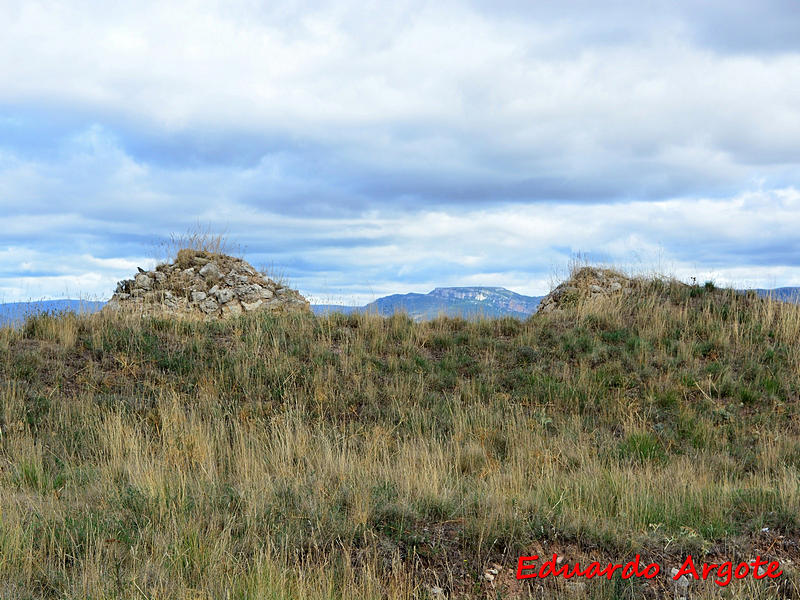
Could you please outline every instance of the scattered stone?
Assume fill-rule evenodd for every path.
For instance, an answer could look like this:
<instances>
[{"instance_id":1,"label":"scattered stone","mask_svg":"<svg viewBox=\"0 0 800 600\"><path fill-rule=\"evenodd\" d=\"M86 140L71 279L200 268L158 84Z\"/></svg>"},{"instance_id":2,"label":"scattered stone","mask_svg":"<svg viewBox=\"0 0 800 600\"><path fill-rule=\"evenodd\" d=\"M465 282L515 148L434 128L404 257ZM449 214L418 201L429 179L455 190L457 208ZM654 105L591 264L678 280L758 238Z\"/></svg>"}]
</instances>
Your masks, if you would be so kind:
<instances>
[{"instance_id":1,"label":"scattered stone","mask_svg":"<svg viewBox=\"0 0 800 600\"><path fill-rule=\"evenodd\" d=\"M209 262L201 268L199 274L204 277L208 281L215 282L222 278L222 274L220 271L218 266L213 262Z\"/></svg>"},{"instance_id":2,"label":"scattered stone","mask_svg":"<svg viewBox=\"0 0 800 600\"><path fill-rule=\"evenodd\" d=\"M485 570L482 575L483 579L488 582L494 587L494 582L499 572L502 567L500 565L493 563L492 567Z\"/></svg>"},{"instance_id":3,"label":"scattered stone","mask_svg":"<svg viewBox=\"0 0 800 600\"><path fill-rule=\"evenodd\" d=\"M223 305L222 310L224 316L237 316L242 314L242 307L238 301L232 301Z\"/></svg>"},{"instance_id":4,"label":"scattered stone","mask_svg":"<svg viewBox=\"0 0 800 600\"><path fill-rule=\"evenodd\" d=\"M234 290L226 288L216 289L215 295L218 302L224 304L232 300L236 294L235 294Z\"/></svg>"},{"instance_id":5,"label":"scattered stone","mask_svg":"<svg viewBox=\"0 0 800 600\"><path fill-rule=\"evenodd\" d=\"M689 596L689 589L690 581L685 575L681 575L680 579L674 580L674 578L680 571L676 568L671 568L671 579L673 583L674 597L675 600L688 600Z\"/></svg>"},{"instance_id":6,"label":"scattered stone","mask_svg":"<svg viewBox=\"0 0 800 600\"><path fill-rule=\"evenodd\" d=\"M564 590L570 595L574 597L580 596L581 597L585 596L586 592L586 582L566 582Z\"/></svg>"},{"instance_id":7,"label":"scattered stone","mask_svg":"<svg viewBox=\"0 0 800 600\"><path fill-rule=\"evenodd\" d=\"M249 312L255 310L260 307L263 303L263 301L259 299L254 302L249 303L242 301L241 304L245 311Z\"/></svg>"},{"instance_id":8,"label":"scattered stone","mask_svg":"<svg viewBox=\"0 0 800 600\"><path fill-rule=\"evenodd\" d=\"M225 277L225 283L230 286L235 286L249 283L251 277L247 274L237 273L233 272L235 273L231 273Z\"/></svg>"},{"instance_id":9,"label":"scattered stone","mask_svg":"<svg viewBox=\"0 0 800 600\"><path fill-rule=\"evenodd\" d=\"M766 576L768 572L768 569L764 566L763 565L759 565L755 570L755 575L762 578ZM755 562L755 558L749 562Z\"/></svg>"},{"instance_id":10,"label":"scattered stone","mask_svg":"<svg viewBox=\"0 0 800 600\"><path fill-rule=\"evenodd\" d=\"M136 275L134 281L134 285L138 288L145 290L148 290L152 289L153 281L146 273L140 273Z\"/></svg>"},{"instance_id":11,"label":"scattered stone","mask_svg":"<svg viewBox=\"0 0 800 600\"><path fill-rule=\"evenodd\" d=\"M219 309L219 304L212 298L205 298L207 299L200 304L200 309L206 314L211 314L216 313Z\"/></svg>"},{"instance_id":12,"label":"scattered stone","mask_svg":"<svg viewBox=\"0 0 800 600\"><path fill-rule=\"evenodd\" d=\"M114 295L103 310L110 311L130 310L141 315L162 315L191 318L198 318L206 320L239 315L245 312L265 311L274 312L310 312L309 302L295 290L291 290L260 274L243 260L230 256L182 249L179 263L158 265L154 271L141 270L131 279L118 282ZM182 268L192 264L197 267Z\"/></svg>"},{"instance_id":13,"label":"scattered stone","mask_svg":"<svg viewBox=\"0 0 800 600\"><path fill-rule=\"evenodd\" d=\"M260 293L262 289L258 284L249 284L247 285L239 285L234 288L235 293L238 297L246 299L252 301L260 298Z\"/></svg>"}]
</instances>

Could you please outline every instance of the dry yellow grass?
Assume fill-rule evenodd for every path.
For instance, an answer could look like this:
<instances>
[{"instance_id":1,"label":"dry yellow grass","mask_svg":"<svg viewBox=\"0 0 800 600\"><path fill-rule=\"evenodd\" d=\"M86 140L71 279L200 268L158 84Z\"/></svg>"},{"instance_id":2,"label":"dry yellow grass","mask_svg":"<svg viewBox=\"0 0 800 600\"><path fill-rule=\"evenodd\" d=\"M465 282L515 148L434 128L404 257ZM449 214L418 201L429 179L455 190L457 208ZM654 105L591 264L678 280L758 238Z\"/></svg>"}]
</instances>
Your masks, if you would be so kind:
<instances>
[{"instance_id":1,"label":"dry yellow grass","mask_svg":"<svg viewBox=\"0 0 800 600\"><path fill-rule=\"evenodd\" d=\"M33 318L22 331L0 330L0 598L428 598L436 585L451 598L557 597L565 591L549 580L544 591L507 577L493 585L479 577L492 562L513 571L518 556L544 544L572 556L615 562L639 553L668 570L686 556L744 558L759 552L781 560L786 574L777 585L738 581L724 590L730 598L787 597L798 593L797 569L800 504L800 345L800 309L735 294L654 282L635 295L577 304L571 310L528 320L465 321L448 319L416 324L401 316L251 317L220 323L65 316ZM595 598L661 597L669 591L664 577L654 586L617 582L594 585L588 591ZM706 583L695 597L716 597L723 589Z\"/></svg>"}]
</instances>

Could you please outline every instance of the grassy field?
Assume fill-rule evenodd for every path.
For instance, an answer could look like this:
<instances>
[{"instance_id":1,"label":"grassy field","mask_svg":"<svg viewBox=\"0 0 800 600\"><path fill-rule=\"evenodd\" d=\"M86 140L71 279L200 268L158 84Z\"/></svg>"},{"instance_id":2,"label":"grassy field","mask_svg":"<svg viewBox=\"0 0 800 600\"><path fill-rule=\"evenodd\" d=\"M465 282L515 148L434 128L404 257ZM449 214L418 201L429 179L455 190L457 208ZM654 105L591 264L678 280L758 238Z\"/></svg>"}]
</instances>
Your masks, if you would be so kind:
<instances>
[{"instance_id":1,"label":"grassy field","mask_svg":"<svg viewBox=\"0 0 800 600\"><path fill-rule=\"evenodd\" d=\"M668 578L590 581L584 590L553 579L516 581L517 556L557 553L568 561L624 562L637 554L668 572L691 553L699 562L753 559L757 554L780 562L785 574L776 580L693 584L693 598L800 598L800 308L717 289L652 280L632 295L572 305L567 310L522 321L441 319L418 324L403 316L249 317L218 323L65 316L32 318L22 330L0 329L0 598L260 599L541 598L673 598ZM482 576L491 567L500 571L492 582Z\"/></svg>"}]
</instances>

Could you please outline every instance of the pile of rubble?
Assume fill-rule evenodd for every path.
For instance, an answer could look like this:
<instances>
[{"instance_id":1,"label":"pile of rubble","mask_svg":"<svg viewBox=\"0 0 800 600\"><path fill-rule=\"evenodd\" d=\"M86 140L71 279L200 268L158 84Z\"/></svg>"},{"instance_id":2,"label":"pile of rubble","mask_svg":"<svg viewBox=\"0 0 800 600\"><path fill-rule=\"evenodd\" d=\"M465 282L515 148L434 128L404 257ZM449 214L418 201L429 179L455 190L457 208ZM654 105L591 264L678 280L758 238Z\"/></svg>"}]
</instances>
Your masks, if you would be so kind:
<instances>
[{"instance_id":1,"label":"pile of rubble","mask_svg":"<svg viewBox=\"0 0 800 600\"><path fill-rule=\"evenodd\" d=\"M574 304L579 300L605 297L615 294L629 293L636 285L636 280L628 277L614 270L591 267L583 267L573 273L569 279L563 282L542 299L536 313L547 313Z\"/></svg>"},{"instance_id":2,"label":"pile of rubble","mask_svg":"<svg viewBox=\"0 0 800 600\"><path fill-rule=\"evenodd\" d=\"M149 315L163 315L196 318L207 320L238 315L247 312L265 310L282 313L291 312L310 312L309 302L295 290L286 287L262 275L245 261L228 255L185 249L180 251L174 263L158 265L153 271L145 271L140 268L138 274L132 279L119 282L115 293L104 309L108 311L129 311Z\"/></svg>"}]
</instances>

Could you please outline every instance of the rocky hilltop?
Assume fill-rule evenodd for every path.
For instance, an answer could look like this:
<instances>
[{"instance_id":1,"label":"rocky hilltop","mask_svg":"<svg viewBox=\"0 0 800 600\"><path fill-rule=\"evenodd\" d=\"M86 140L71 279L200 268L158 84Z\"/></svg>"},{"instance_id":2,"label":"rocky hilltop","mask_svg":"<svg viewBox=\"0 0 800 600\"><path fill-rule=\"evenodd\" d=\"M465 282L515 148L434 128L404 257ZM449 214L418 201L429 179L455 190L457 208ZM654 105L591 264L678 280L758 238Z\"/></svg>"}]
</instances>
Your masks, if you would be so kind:
<instances>
[{"instance_id":1,"label":"rocky hilltop","mask_svg":"<svg viewBox=\"0 0 800 600\"><path fill-rule=\"evenodd\" d=\"M238 315L247 312L266 310L273 312L309 312L310 308L307 300L296 291L263 276L244 260L223 254L184 249L179 252L175 263L158 265L153 271L140 271L134 278L119 282L114 294L103 310L108 311L124 310L144 314L159 314L208 320Z\"/></svg>"},{"instance_id":2,"label":"rocky hilltop","mask_svg":"<svg viewBox=\"0 0 800 600\"><path fill-rule=\"evenodd\" d=\"M592 267L583 267L572 273L571 277L560 284L552 291L542 299L538 307L537 313L546 313L561 309L582 299L589 299L627 293L634 289L638 281L614 270Z\"/></svg>"}]
</instances>

